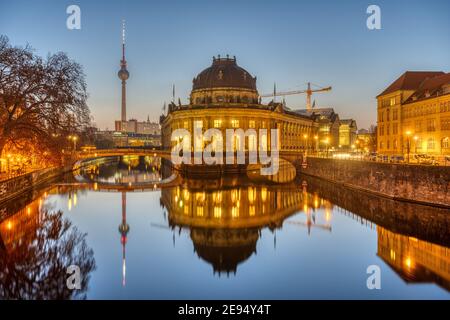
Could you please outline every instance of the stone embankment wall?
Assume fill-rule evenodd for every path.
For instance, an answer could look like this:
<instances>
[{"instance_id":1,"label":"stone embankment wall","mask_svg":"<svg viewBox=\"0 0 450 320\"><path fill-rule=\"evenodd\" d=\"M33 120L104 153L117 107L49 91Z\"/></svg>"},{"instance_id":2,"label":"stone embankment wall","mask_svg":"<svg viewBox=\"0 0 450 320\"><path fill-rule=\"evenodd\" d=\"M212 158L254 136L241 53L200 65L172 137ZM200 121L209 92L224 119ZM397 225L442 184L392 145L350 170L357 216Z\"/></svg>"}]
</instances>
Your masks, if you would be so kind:
<instances>
[{"instance_id":1,"label":"stone embankment wall","mask_svg":"<svg viewBox=\"0 0 450 320\"><path fill-rule=\"evenodd\" d=\"M297 165L298 172L320 178L348 187L354 188L394 199L446 207L450 208L450 166L433 166L398 164L384 163L349 160L331 159L308 157L306 169Z\"/></svg>"}]
</instances>

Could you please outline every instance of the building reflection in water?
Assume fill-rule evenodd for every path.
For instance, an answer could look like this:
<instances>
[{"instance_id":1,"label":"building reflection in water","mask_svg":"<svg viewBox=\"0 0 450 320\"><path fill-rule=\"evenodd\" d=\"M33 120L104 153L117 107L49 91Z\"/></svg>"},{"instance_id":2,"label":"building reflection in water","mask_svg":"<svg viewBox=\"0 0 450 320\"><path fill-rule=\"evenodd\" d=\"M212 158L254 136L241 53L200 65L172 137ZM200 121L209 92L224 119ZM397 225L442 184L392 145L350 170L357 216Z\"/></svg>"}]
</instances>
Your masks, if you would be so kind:
<instances>
[{"instance_id":1,"label":"building reflection in water","mask_svg":"<svg viewBox=\"0 0 450 320\"><path fill-rule=\"evenodd\" d=\"M48 193L44 193L42 196L21 207L13 214L8 214L6 218L0 221L0 298L5 299L74 299L85 298L91 273L96 267L93 251L87 246L86 235L81 233L68 219L63 217L62 211L53 211L43 204ZM80 267L81 281L81 290L70 290L67 285L67 268L71 265L76 265ZM7 204L3 204L1 210L8 213L11 209ZM15 207L14 202L10 206Z\"/></svg>"},{"instance_id":2,"label":"building reflection in water","mask_svg":"<svg viewBox=\"0 0 450 320\"><path fill-rule=\"evenodd\" d=\"M163 189L161 195L161 202L168 212L169 227L189 228L195 251L199 257L212 265L214 273L223 274L236 273L238 265L246 260L256 252L256 245L263 228L267 228L274 233L274 244L276 240L276 229L281 228L284 220L295 213L303 211L306 216L306 222L296 221L289 221L293 224L307 227L310 234L312 226L331 231L330 219L331 221L332 204L315 194L309 194L306 189L306 185L301 188L290 185L259 185L240 179L237 184L234 180L226 181L184 180L184 185L168 189ZM325 213L326 224L320 224L315 221L316 211L320 208L324 209Z\"/></svg>"},{"instance_id":3,"label":"building reflection in water","mask_svg":"<svg viewBox=\"0 0 450 320\"><path fill-rule=\"evenodd\" d=\"M123 156L118 158L114 157L107 162L99 165L92 165L80 170L78 174L82 177L84 182L110 183L115 184L127 184L131 185L135 184L156 182L161 180L160 173L161 159L157 157L145 156Z\"/></svg>"},{"instance_id":4,"label":"building reflection in water","mask_svg":"<svg viewBox=\"0 0 450 320\"><path fill-rule=\"evenodd\" d=\"M392 232L382 227L377 226L378 245L377 250L377 255L381 257L402 279L409 283L422 283L429 282L436 283L450 292L450 248L428 242L415 238Z\"/></svg>"}]
</instances>

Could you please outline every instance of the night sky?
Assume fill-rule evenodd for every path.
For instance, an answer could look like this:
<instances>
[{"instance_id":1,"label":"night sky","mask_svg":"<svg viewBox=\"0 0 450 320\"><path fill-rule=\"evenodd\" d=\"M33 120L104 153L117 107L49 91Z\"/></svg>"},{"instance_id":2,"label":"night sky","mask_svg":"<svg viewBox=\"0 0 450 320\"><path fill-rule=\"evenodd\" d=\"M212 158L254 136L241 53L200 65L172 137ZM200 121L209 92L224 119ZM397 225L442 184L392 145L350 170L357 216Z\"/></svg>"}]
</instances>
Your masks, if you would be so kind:
<instances>
[{"instance_id":1,"label":"night sky","mask_svg":"<svg viewBox=\"0 0 450 320\"><path fill-rule=\"evenodd\" d=\"M152 120L158 119L163 103L171 101L172 83L176 84L176 96L187 102L194 76L212 63L212 55L236 55L238 64L258 78L257 85L260 93L272 93L274 81L279 91L304 88L308 81L323 86L333 86L332 92L313 95L317 107L334 107L342 118L355 118L360 129L376 123L376 95L406 70L450 70L450 1L440 1L222 1L48 1L0 0L0 33L8 36L13 45L31 44L40 55L62 51L83 65L87 77L90 107L96 123L102 129L114 127L113 121L120 118L120 81L117 76L121 54L121 20L126 19L128 69L131 75L128 84L128 115L143 121L149 115ZM66 25L66 8L73 3L81 7L81 30L67 30ZM382 30L370 30L366 28L367 8L371 3L381 7ZM305 108L305 95L285 97L289 108L296 109Z\"/></svg>"}]
</instances>

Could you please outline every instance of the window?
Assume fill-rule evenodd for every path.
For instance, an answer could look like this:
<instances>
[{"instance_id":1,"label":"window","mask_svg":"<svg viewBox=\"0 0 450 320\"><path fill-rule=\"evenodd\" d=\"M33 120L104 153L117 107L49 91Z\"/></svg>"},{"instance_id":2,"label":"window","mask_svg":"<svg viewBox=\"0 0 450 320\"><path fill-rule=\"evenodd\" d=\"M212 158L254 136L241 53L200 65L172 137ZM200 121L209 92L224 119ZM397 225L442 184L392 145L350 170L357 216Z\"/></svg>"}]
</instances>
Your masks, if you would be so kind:
<instances>
[{"instance_id":1,"label":"window","mask_svg":"<svg viewBox=\"0 0 450 320\"><path fill-rule=\"evenodd\" d=\"M393 149L396 150L397 150L398 146L398 144L397 139L394 139L393 144Z\"/></svg>"},{"instance_id":2,"label":"window","mask_svg":"<svg viewBox=\"0 0 450 320\"><path fill-rule=\"evenodd\" d=\"M429 138L428 141L428 149L435 149L435 140L433 138Z\"/></svg>"},{"instance_id":3,"label":"window","mask_svg":"<svg viewBox=\"0 0 450 320\"><path fill-rule=\"evenodd\" d=\"M394 96L393 98L390 98L390 106L396 105L395 104L396 100Z\"/></svg>"},{"instance_id":4,"label":"window","mask_svg":"<svg viewBox=\"0 0 450 320\"><path fill-rule=\"evenodd\" d=\"M446 117L448 118L441 118L441 130L450 130L450 117Z\"/></svg>"},{"instance_id":5,"label":"window","mask_svg":"<svg viewBox=\"0 0 450 320\"><path fill-rule=\"evenodd\" d=\"M189 127L189 122L188 121L184 121L183 123L183 127L184 129L188 129Z\"/></svg>"},{"instance_id":6,"label":"window","mask_svg":"<svg viewBox=\"0 0 450 320\"><path fill-rule=\"evenodd\" d=\"M255 122L254 120L249 120L249 128L255 128L256 127Z\"/></svg>"},{"instance_id":7,"label":"window","mask_svg":"<svg viewBox=\"0 0 450 320\"><path fill-rule=\"evenodd\" d=\"M225 100L223 96L217 96L216 99L217 102L224 102L224 100Z\"/></svg>"},{"instance_id":8,"label":"window","mask_svg":"<svg viewBox=\"0 0 450 320\"><path fill-rule=\"evenodd\" d=\"M380 143L380 149L383 149L384 147L384 145L382 141Z\"/></svg>"},{"instance_id":9,"label":"window","mask_svg":"<svg viewBox=\"0 0 450 320\"><path fill-rule=\"evenodd\" d=\"M422 132L422 122L421 120L417 120L415 123L415 132Z\"/></svg>"},{"instance_id":10,"label":"window","mask_svg":"<svg viewBox=\"0 0 450 320\"><path fill-rule=\"evenodd\" d=\"M239 128L239 120L233 119L232 121L231 119L231 124L232 128Z\"/></svg>"},{"instance_id":11,"label":"window","mask_svg":"<svg viewBox=\"0 0 450 320\"><path fill-rule=\"evenodd\" d=\"M398 120L398 110L393 110L393 120Z\"/></svg>"},{"instance_id":12,"label":"window","mask_svg":"<svg viewBox=\"0 0 450 320\"><path fill-rule=\"evenodd\" d=\"M389 149L390 147L390 142L391 141L387 140L387 144L386 149Z\"/></svg>"},{"instance_id":13,"label":"window","mask_svg":"<svg viewBox=\"0 0 450 320\"><path fill-rule=\"evenodd\" d=\"M202 128L203 126L203 121L201 120L195 120L194 123L194 128L199 129L197 128Z\"/></svg>"},{"instance_id":14,"label":"window","mask_svg":"<svg viewBox=\"0 0 450 320\"><path fill-rule=\"evenodd\" d=\"M435 131L435 119L428 119L427 122L427 131Z\"/></svg>"},{"instance_id":15,"label":"window","mask_svg":"<svg viewBox=\"0 0 450 320\"><path fill-rule=\"evenodd\" d=\"M390 126L389 123L386 127L386 135L390 135Z\"/></svg>"},{"instance_id":16,"label":"window","mask_svg":"<svg viewBox=\"0 0 450 320\"><path fill-rule=\"evenodd\" d=\"M214 120L214 128L221 128L222 124L222 120L218 119L215 119L217 120Z\"/></svg>"},{"instance_id":17,"label":"window","mask_svg":"<svg viewBox=\"0 0 450 320\"><path fill-rule=\"evenodd\" d=\"M388 108L386 111L386 120L389 121L390 121L390 111Z\"/></svg>"},{"instance_id":18,"label":"window","mask_svg":"<svg viewBox=\"0 0 450 320\"><path fill-rule=\"evenodd\" d=\"M380 122L383 122L384 120L384 114L383 110L380 114Z\"/></svg>"},{"instance_id":19,"label":"window","mask_svg":"<svg viewBox=\"0 0 450 320\"><path fill-rule=\"evenodd\" d=\"M393 126L393 134L396 135L398 134L398 123L394 123Z\"/></svg>"},{"instance_id":20,"label":"window","mask_svg":"<svg viewBox=\"0 0 450 320\"><path fill-rule=\"evenodd\" d=\"M449 148L450 144L450 138L448 137L447 137L443 139L442 142L442 148L447 149Z\"/></svg>"}]
</instances>

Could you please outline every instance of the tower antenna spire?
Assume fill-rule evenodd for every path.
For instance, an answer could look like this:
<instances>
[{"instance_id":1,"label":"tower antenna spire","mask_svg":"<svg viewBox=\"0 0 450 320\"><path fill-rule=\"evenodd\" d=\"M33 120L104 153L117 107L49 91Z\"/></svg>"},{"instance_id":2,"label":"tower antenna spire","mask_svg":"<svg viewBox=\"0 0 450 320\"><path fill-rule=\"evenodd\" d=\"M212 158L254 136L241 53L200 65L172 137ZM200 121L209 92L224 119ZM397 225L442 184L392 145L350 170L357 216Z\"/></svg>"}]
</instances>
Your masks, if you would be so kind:
<instances>
[{"instance_id":1,"label":"tower antenna spire","mask_svg":"<svg viewBox=\"0 0 450 320\"><path fill-rule=\"evenodd\" d=\"M122 23L122 56L123 56L122 60L125 61L125 21L123 18Z\"/></svg>"}]
</instances>

